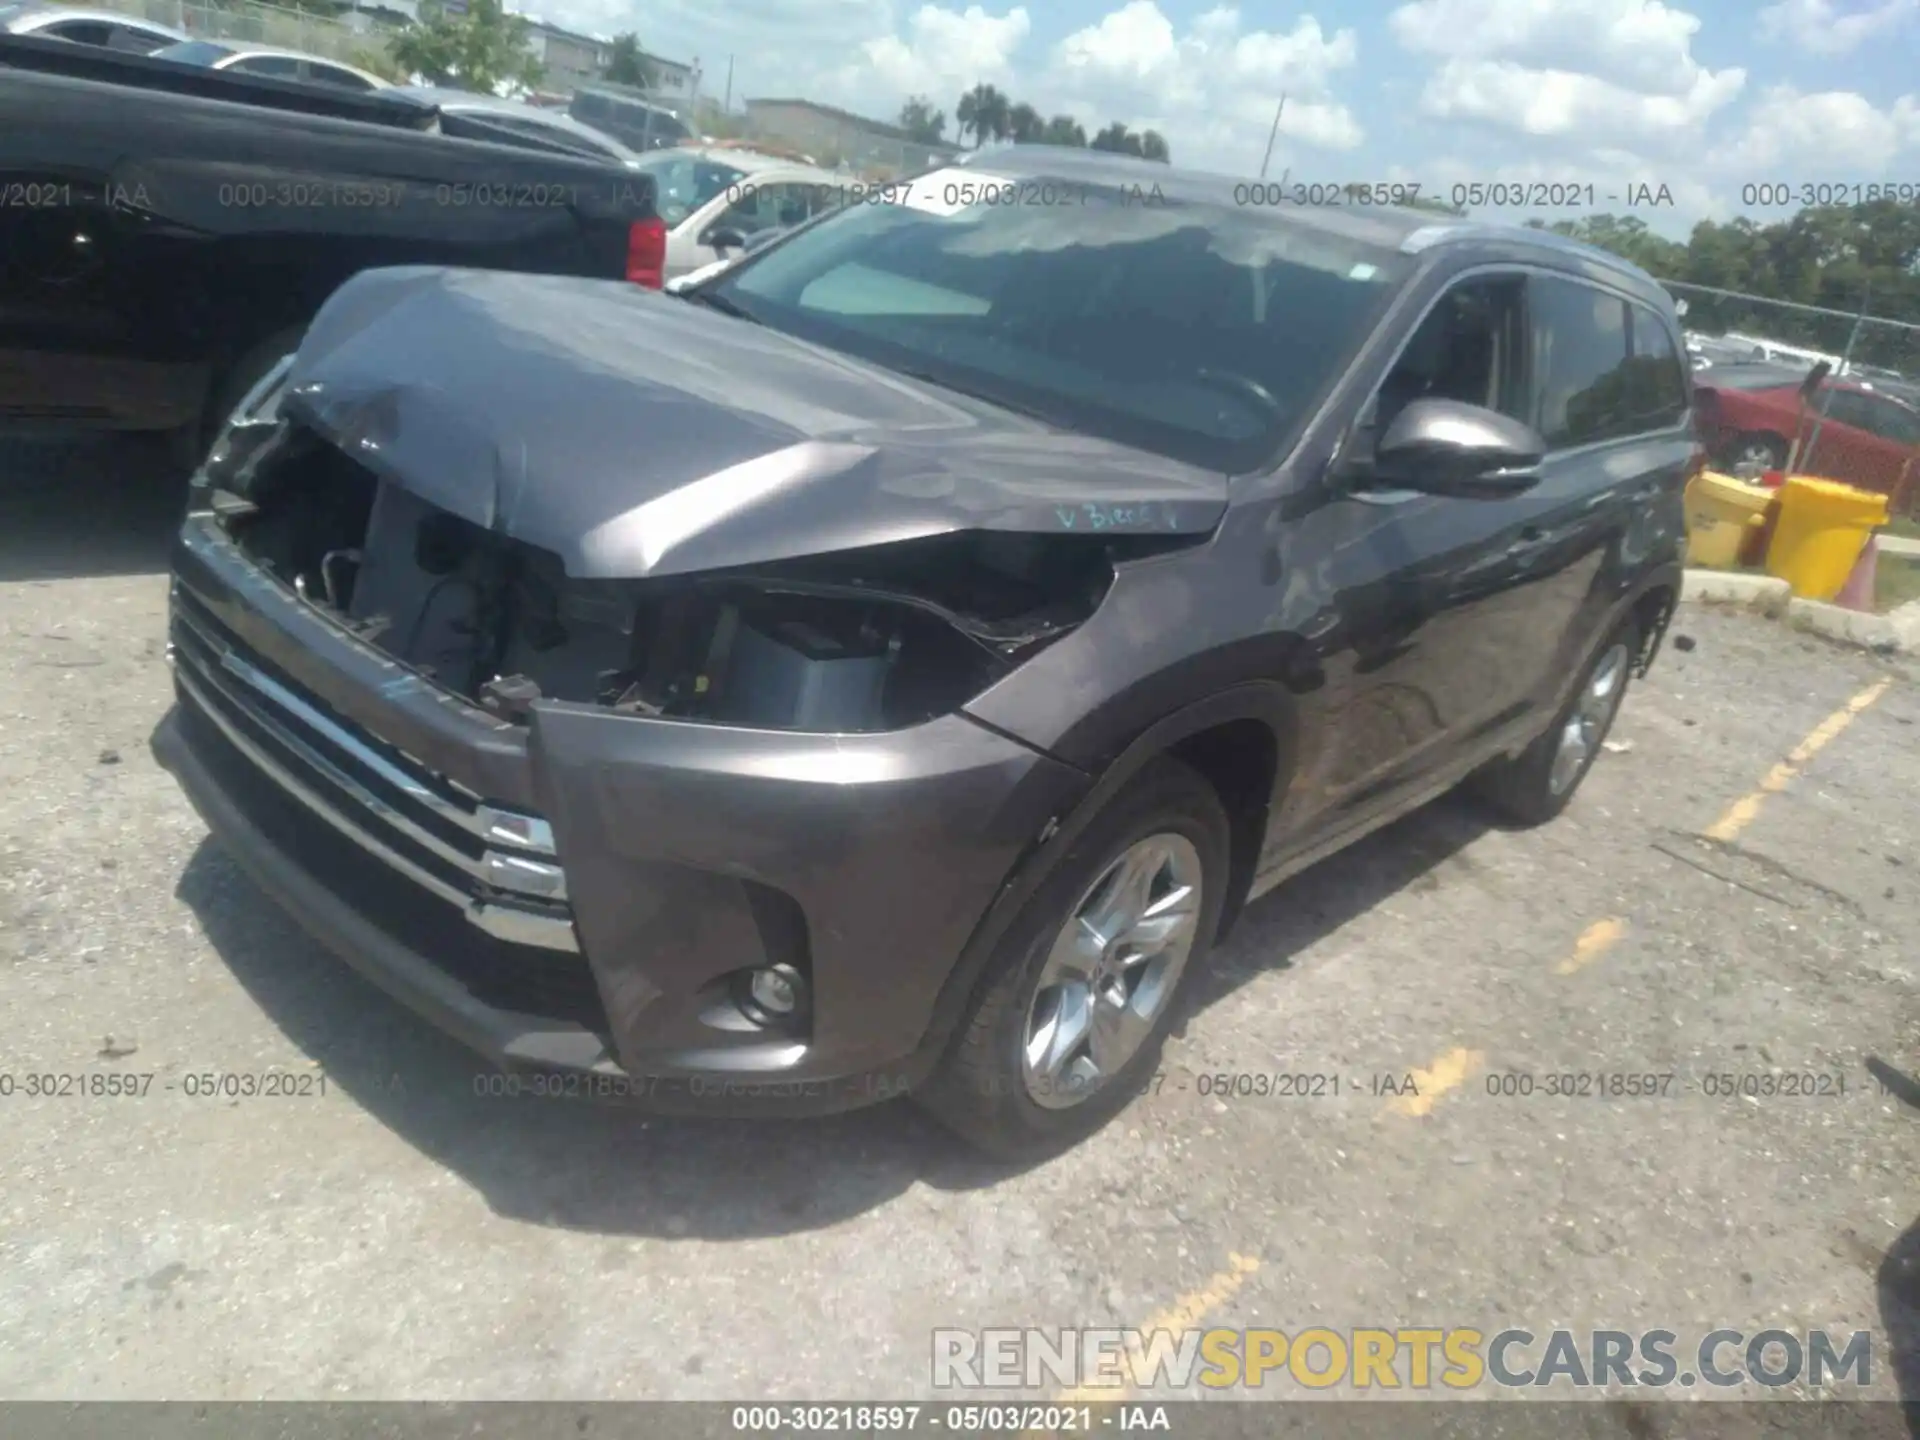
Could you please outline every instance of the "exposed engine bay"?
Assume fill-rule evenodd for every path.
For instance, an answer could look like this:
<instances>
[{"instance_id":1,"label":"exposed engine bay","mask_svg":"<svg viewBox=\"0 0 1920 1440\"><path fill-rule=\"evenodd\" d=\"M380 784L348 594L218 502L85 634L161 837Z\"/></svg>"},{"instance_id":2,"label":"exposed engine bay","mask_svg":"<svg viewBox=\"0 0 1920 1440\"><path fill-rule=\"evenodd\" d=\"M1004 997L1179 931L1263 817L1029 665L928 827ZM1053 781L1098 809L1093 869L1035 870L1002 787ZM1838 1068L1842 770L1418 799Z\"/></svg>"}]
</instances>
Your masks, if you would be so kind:
<instances>
[{"instance_id":1,"label":"exposed engine bay","mask_svg":"<svg viewBox=\"0 0 1920 1440\"><path fill-rule=\"evenodd\" d=\"M212 479L214 509L248 558L363 638L438 684L512 720L539 699L596 704L625 713L817 733L876 732L920 723L963 705L1030 654L1085 622L1111 585L1115 559L1168 543L1153 537L967 532L722 572L628 580L577 580L566 575L557 556L445 512L378 477L312 431L283 422L239 465Z\"/></svg>"}]
</instances>

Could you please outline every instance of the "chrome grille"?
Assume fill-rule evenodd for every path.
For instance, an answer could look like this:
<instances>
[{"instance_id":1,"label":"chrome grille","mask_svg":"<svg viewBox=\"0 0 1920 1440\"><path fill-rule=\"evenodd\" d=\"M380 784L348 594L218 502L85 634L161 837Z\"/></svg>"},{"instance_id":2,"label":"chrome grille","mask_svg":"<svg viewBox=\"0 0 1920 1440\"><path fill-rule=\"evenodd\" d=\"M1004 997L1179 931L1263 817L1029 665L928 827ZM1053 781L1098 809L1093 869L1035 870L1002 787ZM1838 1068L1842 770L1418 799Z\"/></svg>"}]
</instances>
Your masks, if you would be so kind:
<instances>
[{"instance_id":1,"label":"chrome grille","mask_svg":"<svg viewBox=\"0 0 1920 1440\"><path fill-rule=\"evenodd\" d=\"M562 951L579 951L565 884L549 824L539 816L486 803L300 694L249 658L190 597L176 592L169 654L181 689L238 751L299 804L428 891L461 909L470 923L504 941Z\"/></svg>"}]
</instances>

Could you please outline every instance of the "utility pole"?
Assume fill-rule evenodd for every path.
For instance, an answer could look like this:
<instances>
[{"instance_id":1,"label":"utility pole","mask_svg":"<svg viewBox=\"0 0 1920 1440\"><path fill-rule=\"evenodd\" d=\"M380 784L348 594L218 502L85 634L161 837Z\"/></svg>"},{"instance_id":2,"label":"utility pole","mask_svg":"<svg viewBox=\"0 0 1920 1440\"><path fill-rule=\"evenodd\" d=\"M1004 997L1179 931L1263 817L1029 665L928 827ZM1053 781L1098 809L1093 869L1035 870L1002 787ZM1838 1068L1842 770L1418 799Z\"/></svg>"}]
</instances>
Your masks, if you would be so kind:
<instances>
[{"instance_id":1,"label":"utility pole","mask_svg":"<svg viewBox=\"0 0 1920 1440\"><path fill-rule=\"evenodd\" d=\"M1260 171L1260 179L1264 180L1267 174L1281 122L1287 97L1284 91L1277 107L1266 151Z\"/></svg>"},{"instance_id":2,"label":"utility pole","mask_svg":"<svg viewBox=\"0 0 1920 1440\"><path fill-rule=\"evenodd\" d=\"M734 56L730 54L728 59L727 76L725 87L725 98L723 104L723 113L731 113L731 93L733 81Z\"/></svg>"}]
</instances>

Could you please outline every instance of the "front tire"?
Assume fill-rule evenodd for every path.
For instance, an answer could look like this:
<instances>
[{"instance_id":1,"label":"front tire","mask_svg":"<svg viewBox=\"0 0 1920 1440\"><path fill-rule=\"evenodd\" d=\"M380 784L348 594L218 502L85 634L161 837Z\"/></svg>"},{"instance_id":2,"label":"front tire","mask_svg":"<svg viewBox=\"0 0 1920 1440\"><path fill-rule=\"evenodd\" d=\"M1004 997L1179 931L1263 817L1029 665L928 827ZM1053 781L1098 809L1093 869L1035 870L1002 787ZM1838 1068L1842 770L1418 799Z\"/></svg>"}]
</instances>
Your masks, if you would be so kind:
<instances>
[{"instance_id":1,"label":"front tire","mask_svg":"<svg viewBox=\"0 0 1920 1440\"><path fill-rule=\"evenodd\" d=\"M1572 693L1551 725L1516 758L1499 760L1476 775L1470 785L1477 798L1505 820L1522 827L1539 826L1557 817L1569 804L1597 758L1625 697L1639 645L1639 629L1631 618L1617 627L1589 658Z\"/></svg>"},{"instance_id":2,"label":"front tire","mask_svg":"<svg viewBox=\"0 0 1920 1440\"><path fill-rule=\"evenodd\" d=\"M1002 1158L1027 1159L1064 1149L1101 1129L1151 1077L1189 977L1200 967L1218 929L1228 872L1230 826L1219 796L1203 776L1180 761L1165 756L1148 764L1085 830L1018 914L979 984L952 1049L916 1100L937 1119L977 1147Z\"/></svg>"}]
</instances>

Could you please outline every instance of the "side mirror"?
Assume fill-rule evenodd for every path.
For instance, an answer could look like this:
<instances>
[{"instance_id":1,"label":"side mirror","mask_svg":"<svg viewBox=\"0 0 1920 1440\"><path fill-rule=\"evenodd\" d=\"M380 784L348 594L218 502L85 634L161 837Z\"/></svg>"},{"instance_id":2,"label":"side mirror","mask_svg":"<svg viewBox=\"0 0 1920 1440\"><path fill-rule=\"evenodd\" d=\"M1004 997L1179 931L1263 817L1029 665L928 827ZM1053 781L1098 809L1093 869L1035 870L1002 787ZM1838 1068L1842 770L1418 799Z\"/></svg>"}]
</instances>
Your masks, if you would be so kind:
<instances>
[{"instance_id":1,"label":"side mirror","mask_svg":"<svg viewBox=\"0 0 1920 1440\"><path fill-rule=\"evenodd\" d=\"M1456 498L1495 499L1524 493L1540 482L1538 467L1546 452L1545 441L1531 426L1489 409L1464 402L1428 399L1411 401L1400 410L1376 444L1371 470L1376 481L1410 490Z\"/></svg>"},{"instance_id":2,"label":"side mirror","mask_svg":"<svg viewBox=\"0 0 1920 1440\"><path fill-rule=\"evenodd\" d=\"M725 225L715 225L707 230L702 237L701 243L723 253L729 250L746 248L747 237L738 230Z\"/></svg>"}]
</instances>

